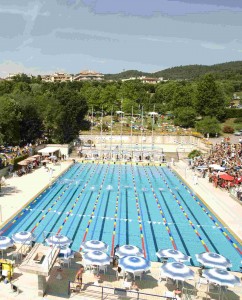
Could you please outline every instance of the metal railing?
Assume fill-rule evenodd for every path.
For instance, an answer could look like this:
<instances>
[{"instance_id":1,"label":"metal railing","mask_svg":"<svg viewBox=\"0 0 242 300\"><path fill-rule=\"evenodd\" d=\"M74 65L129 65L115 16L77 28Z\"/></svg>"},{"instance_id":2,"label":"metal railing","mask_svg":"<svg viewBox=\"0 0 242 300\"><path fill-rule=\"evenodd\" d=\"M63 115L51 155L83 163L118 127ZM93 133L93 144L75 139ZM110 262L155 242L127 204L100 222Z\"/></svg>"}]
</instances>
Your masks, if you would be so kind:
<instances>
[{"instance_id":1,"label":"metal railing","mask_svg":"<svg viewBox=\"0 0 242 300\"><path fill-rule=\"evenodd\" d=\"M133 290L128 290L121 288L116 288L105 286L101 286L93 284L88 283L88 284L84 283L82 284L83 288L81 289L76 288L76 286L80 286L79 282L69 281L68 288L68 295L70 296L72 292L77 293L82 293L83 295L88 294L92 294L91 298L96 299L94 298L101 299L129 299L150 300L163 299L176 300L176 297L172 297L164 295L164 296L153 294L145 293Z\"/></svg>"}]
</instances>

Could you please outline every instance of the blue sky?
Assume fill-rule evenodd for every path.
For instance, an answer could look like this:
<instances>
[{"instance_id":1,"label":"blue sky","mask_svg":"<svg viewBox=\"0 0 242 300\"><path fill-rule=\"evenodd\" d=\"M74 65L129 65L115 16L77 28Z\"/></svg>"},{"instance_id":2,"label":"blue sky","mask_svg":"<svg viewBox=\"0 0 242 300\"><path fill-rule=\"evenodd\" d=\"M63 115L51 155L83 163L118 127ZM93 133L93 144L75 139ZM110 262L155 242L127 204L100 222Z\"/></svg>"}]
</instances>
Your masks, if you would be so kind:
<instances>
[{"instance_id":1,"label":"blue sky","mask_svg":"<svg viewBox=\"0 0 242 300\"><path fill-rule=\"evenodd\" d=\"M242 60L242 1L234 0L0 0L0 77L4 77L13 72L23 72L35 74L47 74L57 71L65 71L71 73L76 73L85 69L95 70L104 73L115 73L131 69L152 72L179 65L198 64L204 64L209 65L229 61Z\"/></svg>"}]
</instances>

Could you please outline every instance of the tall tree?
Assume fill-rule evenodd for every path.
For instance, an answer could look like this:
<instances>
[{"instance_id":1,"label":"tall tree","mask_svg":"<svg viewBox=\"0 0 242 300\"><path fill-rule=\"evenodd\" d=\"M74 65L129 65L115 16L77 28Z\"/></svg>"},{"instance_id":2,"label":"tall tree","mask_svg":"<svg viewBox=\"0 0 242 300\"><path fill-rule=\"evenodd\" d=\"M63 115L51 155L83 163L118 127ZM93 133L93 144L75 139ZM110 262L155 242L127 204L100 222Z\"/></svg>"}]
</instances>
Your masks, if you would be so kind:
<instances>
[{"instance_id":1,"label":"tall tree","mask_svg":"<svg viewBox=\"0 0 242 300\"><path fill-rule=\"evenodd\" d=\"M197 86L196 105L197 111L202 117L205 116L214 116L221 120L224 118L225 114L226 101L221 88L216 82L213 75L211 74L207 74L199 81Z\"/></svg>"},{"instance_id":2,"label":"tall tree","mask_svg":"<svg viewBox=\"0 0 242 300\"><path fill-rule=\"evenodd\" d=\"M53 117L52 124L53 122L52 131L52 138L61 143L68 143L74 139L78 135L81 128L81 122L86 114L88 109L87 104L85 98L76 92L73 91L66 88L60 90L54 97L56 101L54 102L56 105L55 109L55 113L54 117L52 114L48 117ZM53 112L53 105L52 110Z\"/></svg>"},{"instance_id":3,"label":"tall tree","mask_svg":"<svg viewBox=\"0 0 242 300\"><path fill-rule=\"evenodd\" d=\"M21 118L21 115L19 111L19 107L15 100L11 98L8 96L3 96L1 97L0 98L0 128L2 143L11 144L15 144L19 143L20 139L19 128L19 122Z\"/></svg>"}]
</instances>

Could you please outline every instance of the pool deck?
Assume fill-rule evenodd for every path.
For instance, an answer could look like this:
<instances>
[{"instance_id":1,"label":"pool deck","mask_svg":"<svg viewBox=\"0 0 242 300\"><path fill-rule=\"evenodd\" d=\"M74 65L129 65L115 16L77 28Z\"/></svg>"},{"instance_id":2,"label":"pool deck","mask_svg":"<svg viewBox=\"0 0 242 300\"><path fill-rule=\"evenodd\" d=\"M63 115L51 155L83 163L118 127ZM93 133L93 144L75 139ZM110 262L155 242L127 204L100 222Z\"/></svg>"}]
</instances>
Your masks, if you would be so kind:
<instances>
[{"instance_id":1,"label":"pool deck","mask_svg":"<svg viewBox=\"0 0 242 300\"><path fill-rule=\"evenodd\" d=\"M230 195L227 191L220 188L215 188L212 183L208 183L208 177L204 178L198 176L198 184L195 185L193 182L194 172L193 170L189 169L187 163L183 161L179 161L176 165L172 167L183 179L186 183L199 197L213 213L227 228L236 237L238 241L242 244L242 204L230 196Z\"/></svg>"},{"instance_id":2,"label":"pool deck","mask_svg":"<svg viewBox=\"0 0 242 300\"><path fill-rule=\"evenodd\" d=\"M176 172L182 176L193 189L222 220L228 225L238 238L242 239L242 206L232 198L224 191L215 188L209 183L207 178L198 178L198 185L192 185L193 171L188 169L184 162L180 161L173 167ZM0 202L2 213L2 220L1 224L6 221L26 204L34 198L36 194L50 184L49 174L42 166L30 174L19 177L15 177L7 179L7 185L3 190L4 194L0 195ZM38 285L37 280L37 276L21 272L18 268L15 268L12 283L16 285L20 290L20 294L13 293L10 288L10 284L5 284L0 281L0 299L18 299L22 300L43 299L43 298L37 296ZM62 272L62 280L57 280L58 264L55 265L47 279L48 283L47 294L44 299L55 300L69 298L67 293L69 280L73 281L76 273L81 263L81 258L77 257L73 260L70 268L64 267ZM158 282L160 263L152 263L151 271L141 281L137 280L136 282L141 292L164 296L166 291L171 291L175 289L174 285L166 283L166 281ZM123 288L123 279L116 280L115 271L110 264L107 275L101 275L101 281L100 285L114 288ZM94 294L97 300L101 298L87 286L85 286L84 290L79 294L72 293L70 298L76 300L92 299ZM242 287L230 288L225 299L235 300L242 299ZM199 287L196 299L219 299L218 296L211 293L206 296L207 285ZM54 170L54 179L67 169L73 162L61 162L61 166L51 166ZM96 281L93 274L85 271L82 282L92 284ZM195 280L186 282L192 290L198 281L198 268L191 267L195 272ZM242 279L242 273L234 273L238 276ZM106 299L119 299L111 297ZM97 291L100 288L96 287Z\"/></svg>"},{"instance_id":3,"label":"pool deck","mask_svg":"<svg viewBox=\"0 0 242 300\"><path fill-rule=\"evenodd\" d=\"M20 177L13 177L6 179L6 185L2 187L2 191L0 194L0 226L2 227L12 216L14 214L20 210L29 202L36 197L37 194L43 190L57 178L61 174L67 170L72 163L72 161L62 161L59 165L49 164L48 163L48 167L53 169L53 174L51 179L50 174L43 166L36 169L31 173L24 175Z\"/></svg>"}]
</instances>

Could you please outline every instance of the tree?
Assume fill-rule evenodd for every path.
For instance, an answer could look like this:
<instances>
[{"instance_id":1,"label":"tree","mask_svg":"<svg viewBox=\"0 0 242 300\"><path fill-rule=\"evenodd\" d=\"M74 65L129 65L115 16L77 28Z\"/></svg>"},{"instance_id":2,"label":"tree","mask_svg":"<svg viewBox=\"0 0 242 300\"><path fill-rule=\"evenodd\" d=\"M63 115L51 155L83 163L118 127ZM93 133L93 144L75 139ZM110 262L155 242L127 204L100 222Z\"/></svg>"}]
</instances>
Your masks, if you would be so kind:
<instances>
[{"instance_id":1,"label":"tree","mask_svg":"<svg viewBox=\"0 0 242 300\"><path fill-rule=\"evenodd\" d=\"M14 100L8 96L4 96L0 97L0 127L1 137L2 143L11 144L15 144L19 143L20 139L19 128L19 122L21 117L21 113L19 111L19 107L15 100Z\"/></svg>"},{"instance_id":2,"label":"tree","mask_svg":"<svg viewBox=\"0 0 242 300\"><path fill-rule=\"evenodd\" d=\"M21 115L21 119L19 123L19 127L21 142L24 144L29 143L34 141L42 135L43 130L42 121L35 106L32 104L28 104L21 107L20 106Z\"/></svg>"},{"instance_id":3,"label":"tree","mask_svg":"<svg viewBox=\"0 0 242 300\"><path fill-rule=\"evenodd\" d=\"M207 74L199 81L197 86L196 105L197 111L202 117L205 116L210 116L210 117L214 116L221 120L225 117L225 108L226 104L225 102L225 98L221 89L217 83L216 83L213 75L211 74Z\"/></svg>"},{"instance_id":4,"label":"tree","mask_svg":"<svg viewBox=\"0 0 242 300\"><path fill-rule=\"evenodd\" d=\"M196 124L196 129L199 133L200 132L205 135L205 134L209 133L211 136L215 136L217 132L218 134L220 131L221 130L219 121L215 118L217 117L211 117L207 116L205 117L200 122L199 120Z\"/></svg>"},{"instance_id":5,"label":"tree","mask_svg":"<svg viewBox=\"0 0 242 300\"><path fill-rule=\"evenodd\" d=\"M58 93L54 96L55 100L54 103L56 104L55 109L55 113L49 115L49 119L53 117L51 129L52 139L60 143L68 143L74 139L78 135L81 128L81 123L84 117L88 110L87 104L85 98L76 92L74 92L66 88L60 89ZM53 105L51 105L51 110L49 111L53 112Z\"/></svg>"},{"instance_id":6,"label":"tree","mask_svg":"<svg viewBox=\"0 0 242 300\"><path fill-rule=\"evenodd\" d=\"M195 126L194 125L196 116L196 112L194 108L190 107L182 107L174 110L174 116L175 116L174 120L174 124L178 126L186 127L186 128Z\"/></svg>"}]
</instances>

